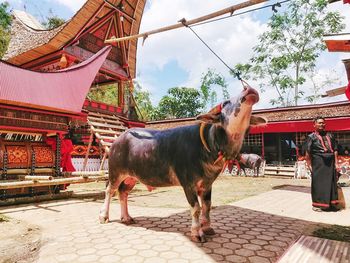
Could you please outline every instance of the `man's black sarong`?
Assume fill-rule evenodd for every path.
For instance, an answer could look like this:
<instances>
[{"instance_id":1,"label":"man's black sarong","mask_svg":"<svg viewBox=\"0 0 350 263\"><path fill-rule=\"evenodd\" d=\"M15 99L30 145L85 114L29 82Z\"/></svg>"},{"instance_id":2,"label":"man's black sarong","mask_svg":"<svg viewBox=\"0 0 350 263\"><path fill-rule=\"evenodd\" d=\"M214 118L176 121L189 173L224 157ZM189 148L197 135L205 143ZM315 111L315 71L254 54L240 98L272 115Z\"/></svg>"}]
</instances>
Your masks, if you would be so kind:
<instances>
[{"instance_id":1,"label":"man's black sarong","mask_svg":"<svg viewBox=\"0 0 350 263\"><path fill-rule=\"evenodd\" d=\"M326 133L321 134L314 132L308 136L307 141L307 151L310 155L311 159L312 171L311 194L312 194L312 204L314 207L325 208L330 208L330 206L334 206L338 203L337 182L337 177L335 160L335 156L334 152L338 150L338 146L332 134Z\"/></svg>"},{"instance_id":2,"label":"man's black sarong","mask_svg":"<svg viewBox=\"0 0 350 263\"><path fill-rule=\"evenodd\" d=\"M312 204L314 207L327 208L338 203L337 182L337 176L335 168L335 161L334 154L330 153L314 153L311 158L312 166L312 179L311 186L312 200Z\"/></svg>"}]
</instances>

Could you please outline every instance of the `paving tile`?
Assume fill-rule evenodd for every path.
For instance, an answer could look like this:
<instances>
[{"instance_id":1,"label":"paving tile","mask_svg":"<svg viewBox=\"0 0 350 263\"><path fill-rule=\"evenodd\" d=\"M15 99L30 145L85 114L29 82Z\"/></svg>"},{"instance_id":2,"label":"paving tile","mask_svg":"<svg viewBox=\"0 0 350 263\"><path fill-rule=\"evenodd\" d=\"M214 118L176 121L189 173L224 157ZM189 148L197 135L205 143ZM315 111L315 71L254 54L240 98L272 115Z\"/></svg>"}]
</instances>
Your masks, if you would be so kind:
<instances>
[{"instance_id":1,"label":"paving tile","mask_svg":"<svg viewBox=\"0 0 350 263\"><path fill-rule=\"evenodd\" d=\"M231 256L226 256L226 258L225 258L227 262L241 263L248 262L247 258L243 257L244 256L234 255L229 255Z\"/></svg>"},{"instance_id":2,"label":"paving tile","mask_svg":"<svg viewBox=\"0 0 350 263\"><path fill-rule=\"evenodd\" d=\"M236 254L240 256L247 257L248 257L256 254L253 251L248 249L242 248L243 249L239 249L235 250L235 254Z\"/></svg>"},{"instance_id":3,"label":"paving tile","mask_svg":"<svg viewBox=\"0 0 350 263\"><path fill-rule=\"evenodd\" d=\"M76 262L80 262L84 263L89 262L95 262L100 258L96 255L85 255L78 257L76 260Z\"/></svg>"},{"instance_id":4,"label":"paving tile","mask_svg":"<svg viewBox=\"0 0 350 263\"><path fill-rule=\"evenodd\" d=\"M114 263L119 262L123 259L120 256L116 255L107 255L109 256L104 256L100 257L98 262L101 263Z\"/></svg>"},{"instance_id":5,"label":"paving tile","mask_svg":"<svg viewBox=\"0 0 350 263\"><path fill-rule=\"evenodd\" d=\"M94 254L96 253L96 249L94 248L88 247L90 248L85 248L77 250L76 253L79 255L87 255Z\"/></svg>"},{"instance_id":6,"label":"paving tile","mask_svg":"<svg viewBox=\"0 0 350 263\"><path fill-rule=\"evenodd\" d=\"M256 256L251 256L253 257L249 257L249 262L252 263L270 263L271 261L267 258Z\"/></svg>"}]
</instances>

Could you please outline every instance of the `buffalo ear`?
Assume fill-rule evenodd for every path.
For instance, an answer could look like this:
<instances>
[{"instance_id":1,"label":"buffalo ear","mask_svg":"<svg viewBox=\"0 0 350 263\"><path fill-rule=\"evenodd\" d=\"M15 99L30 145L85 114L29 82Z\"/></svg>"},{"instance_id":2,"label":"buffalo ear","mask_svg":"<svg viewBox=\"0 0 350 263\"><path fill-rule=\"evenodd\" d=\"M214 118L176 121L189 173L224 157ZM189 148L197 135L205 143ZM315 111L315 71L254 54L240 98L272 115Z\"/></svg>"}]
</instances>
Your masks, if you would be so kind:
<instances>
[{"instance_id":1,"label":"buffalo ear","mask_svg":"<svg viewBox=\"0 0 350 263\"><path fill-rule=\"evenodd\" d=\"M267 120L266 118L258 116L254 116L252 115L250 119L250 126L255 126L266 125L268 121Z\"/></svg>"},{"instance_id":2,"label":"buffalo ear","mask_svg":"<svg viewBox=\"0 0 350 263\"><path fill-rule=\"evenodd\" d=\"M220 121L220 117L221 113L214 114L209 112L210 113L201 114L196 117L196 119L202 121L200 122L209 123L216 123Z\"/></svg>"},{"instance_id":3,"label":"buffalo ear","mask_svg":"<svg viewBox=\"0 0 350 263\"><path fill-rule=\"evenodd\" d=\"M208 113L198 115L196 118L196 119L206 123L216 123L220 121L221 112L222 108L221 104L219 104L211 109Z\"/></svg>"}]
</instances>

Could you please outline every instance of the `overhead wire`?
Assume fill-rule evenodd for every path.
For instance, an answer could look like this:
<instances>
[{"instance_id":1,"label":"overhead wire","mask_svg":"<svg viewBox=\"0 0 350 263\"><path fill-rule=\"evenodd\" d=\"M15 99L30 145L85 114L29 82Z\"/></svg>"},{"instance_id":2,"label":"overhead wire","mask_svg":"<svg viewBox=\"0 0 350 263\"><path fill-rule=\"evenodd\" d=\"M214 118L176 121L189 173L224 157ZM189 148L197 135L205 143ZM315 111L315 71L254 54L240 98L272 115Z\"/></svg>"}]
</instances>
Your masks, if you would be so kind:
<instances>
[{"instance_id":1,"label":"overhead wire","mask_svg":"<svg viewBox=\"0 0 350 263\"><path fill-rule=\"evenodd\" d=\"M190 26L186 25L186 19L182 18L184 19L178 21L183 23L185 27L189 28L194 35L215 55L235 76L238 80L242 81L241 74L241 72L230 67L213 49L191 28L193 27L218 21L236 16L242 15L247 13L257 11L263 9L269 8L271 7L273 12L277 13L276 7L281 7L281 5L292 0L285 0L283 1L261 7L256 8L252 9L242 12L236 14L232 14L228 16L214 19L195 24Z\"/></svg>"}]
</instances>

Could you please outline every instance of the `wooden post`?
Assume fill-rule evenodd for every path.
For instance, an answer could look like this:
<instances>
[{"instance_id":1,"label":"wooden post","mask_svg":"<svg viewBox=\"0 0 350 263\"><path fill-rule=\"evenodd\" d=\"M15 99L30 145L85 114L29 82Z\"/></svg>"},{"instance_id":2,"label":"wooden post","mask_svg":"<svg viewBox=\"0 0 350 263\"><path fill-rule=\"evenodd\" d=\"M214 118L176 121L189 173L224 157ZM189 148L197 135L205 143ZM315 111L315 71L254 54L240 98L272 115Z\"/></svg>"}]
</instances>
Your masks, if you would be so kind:
<instances>
[{"instance_id":1,"label":"wooden post","mask_svg":"<svg viewBox=\"0 0 350 263\"><path fill-rule=\"evenodd\" d=\"M123 111L124 109L124 85L122 81L118 82L118 106L122 108Z\"/></svg>"},{"instance_id":2,"label":"wooden post","mask_svg":"<svg viewBox=\"0 0 350 263\"><path fill-rule=\"evenodd\" d=\"M90 151L93 139L93 132L91 129L91 135L90 135L88 147L85 155L83 166L83 171L85 171L87 164L88 160L89 152Z\"/></svg>"},{"instance_id":3,"label":"wooden post","mask_svg":"<svg viewBox=\"0 0 350 263\"><path fill-rule=\"evenodd\" d=\"M60 176L61 160L61 141L60 134L57 134L56 137L56 149L55 170L55 176Z\"/></svg>"},{"instance_id":4,"label":"wooden post","mask_svg":"<svg viewBox=\"0 0 350 263\"><path fill-rule=\"evenodd\" d=\"M102 160L101 163L99 170L101 171L103 167L104 163L106 159L107 153L106 149L105 148L105 152Z\"/></svg>"},{"instance_id":5,"label":"wooden post","mask_svg":"<svg viewBox=\"0 0 350 263\"><path fill-rule=\"evenodd\" d=\"M264 160L265 158L265 151L264 144L265 146L264 139L264 133L262 133L262 148L261 155Z\"/></svg>"}]
</instances>

